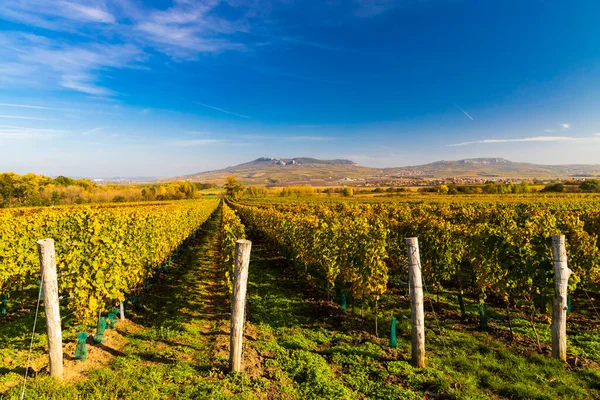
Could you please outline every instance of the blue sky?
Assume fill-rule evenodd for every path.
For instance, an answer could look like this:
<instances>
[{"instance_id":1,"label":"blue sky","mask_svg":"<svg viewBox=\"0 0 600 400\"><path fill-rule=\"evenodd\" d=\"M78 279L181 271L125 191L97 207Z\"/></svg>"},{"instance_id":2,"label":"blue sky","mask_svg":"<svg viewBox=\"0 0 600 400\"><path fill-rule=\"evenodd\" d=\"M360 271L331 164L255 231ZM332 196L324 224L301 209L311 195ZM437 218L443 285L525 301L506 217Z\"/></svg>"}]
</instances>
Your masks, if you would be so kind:
<instances>
[{"instance_id":1,"label":"blue sky","mask_svg":"<svg viewBox=\"0 0 600 400\"><path fill-rule=\"evenodd\" d=\"M76 176L174 176L233 165L262 156L285 157L349 158L365 166L385 167L473 157L504 157L512 160L551 164L600 163L600 26L598 1L427 0L279 1L241 0L220 1L52 0L1 1L0 6L0 170Z\"/></svg>"}]
</instances>

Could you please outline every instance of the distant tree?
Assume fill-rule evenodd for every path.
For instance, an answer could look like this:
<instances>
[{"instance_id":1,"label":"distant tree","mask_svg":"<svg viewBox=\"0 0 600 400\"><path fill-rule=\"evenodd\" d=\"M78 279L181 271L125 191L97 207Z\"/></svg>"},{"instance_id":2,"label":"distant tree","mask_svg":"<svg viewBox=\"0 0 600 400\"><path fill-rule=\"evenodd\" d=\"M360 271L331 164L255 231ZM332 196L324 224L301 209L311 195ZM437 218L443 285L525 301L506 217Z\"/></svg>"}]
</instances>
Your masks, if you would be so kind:
<instances>
[{"instance_id":1,"label":"distant tree","mask_svg":"<svg viewBox=\"0 0 600 400\"><path fill-rule=\"evenodd\" d=\"M76 181L75 180L75 184L87 190L89 190L95 186L95 185L91 180L87 179L80 179Z\"/></svg>"},{"instance_id":2,"label":"distant tree","mask_svg":"<svg viewBox=\"0 0 600 400\"><path fill-rule=\"evenodd\" d=\"M595 192L600 192L600 180L596 179L588 179L584 181L579 185L580 189L584 191Z\"/></svg>"},{"instance_id":3,"label":"distant tree","mask_svg":"<svg viewBox=\"0 0 600 400\"><path fill-rule=\"evenodd\" d=\"M352 197L354 194L354 192L352 188L348 187L344 187L343 192L342 190L342 195L345 197Z\"/></svg>"},{"instance_id":4,"label":"distant tree","mask_svg":"<svg viewBox=\"0 0 600 400\"><path fill-rule=\"evenodd\" d=\"M560 183L556 183L548 184L542 189L542 192L564 192L565 189L565 185L564 184L559 182Z\"/></svg>"},{"instance_id":5,"label":"distant tree","mask_svg":"<svg viewBox=\"0 0 600 400\"><path fill-rule=\"evenodd\" d=\"M51 202L53 205L58 204L60 200L60 196L58 192L56 191L52 191L51 196Z\"/></svg>"},{"instance_id":6,"label":"distant tree","mask_svg":"<svg viewBox=\"0 0 600 400\"><path fill-rule=\"evenodd\" d=\"M244 190L244 185L239 182L236 178L232 176L228 176L227 178L226 176L226 182L224 186L226 193L226 197L235 198L237 198L243 194Z\"/></svg>"},{"instance_id":7,"label":"distant tree","mask_svg":"<svg viewBox=\"0 0 600 400\"><path fill-rule=\"evenodd\" d=\"M75 185L76 183L77 182L73 179L68 177L63 176L59 176L53 180L56 185L66 186Z\"/></svg>"},{"instance_id":8,"label":"distant tree","mask_svg":"<svg viewBox=\"0 0 600 400\"><path fill-rule=\"evenodd\" d=\"M520 193L531 193L532 191L532 189L530 185L528 180L524 180L520 183L519 187L520 189Z\"/></svg>"},{"instance_id":9,"label":"distant tree","mask_svg":"<svg viewBox=\"0 0 600 400\"><path fill-rule=\"evenodd\" d=\"M437 190L439 194L448 194L449 188L447 185L443 184L442 184L438 186Z\"/></svg>"}]
</instances>

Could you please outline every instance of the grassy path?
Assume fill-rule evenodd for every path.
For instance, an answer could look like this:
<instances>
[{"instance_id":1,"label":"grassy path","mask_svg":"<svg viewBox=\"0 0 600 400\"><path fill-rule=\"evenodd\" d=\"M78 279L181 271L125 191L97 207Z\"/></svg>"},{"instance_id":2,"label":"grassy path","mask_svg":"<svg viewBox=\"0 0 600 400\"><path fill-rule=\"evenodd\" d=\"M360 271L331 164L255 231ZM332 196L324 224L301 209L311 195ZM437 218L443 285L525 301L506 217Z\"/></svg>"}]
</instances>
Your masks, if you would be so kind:
<instances>
[{"instance_id":1,"label":"grassy path","mask_svg":"<svg viewBox=\"0 0 600 400\"><path fill-rule=\"evenodd\" d=\"M391 349L387 338L392 314L379 315L380 337L375 336L373 318L363 320L358 309L353 313L350 307L345 314L338 305L324 300L324 294L316 292L296 270L283 259L267 249L258 237L252 237L253 249L249 283L248 314L253 341L250 346L261 358L255 383L264 378L263 391L271 398L310 399L577 399L600 398L600 370L590 367L573 368L546 356L528 352L520 352L488 333L464 329L457 321L441 316L439 330L431 312L427 312L427 368L415 369L410 364L410 347L409 302L396 294L387 300L397 305L393 316L398 318L398 349Z\"/></svg>"}]
</instances>

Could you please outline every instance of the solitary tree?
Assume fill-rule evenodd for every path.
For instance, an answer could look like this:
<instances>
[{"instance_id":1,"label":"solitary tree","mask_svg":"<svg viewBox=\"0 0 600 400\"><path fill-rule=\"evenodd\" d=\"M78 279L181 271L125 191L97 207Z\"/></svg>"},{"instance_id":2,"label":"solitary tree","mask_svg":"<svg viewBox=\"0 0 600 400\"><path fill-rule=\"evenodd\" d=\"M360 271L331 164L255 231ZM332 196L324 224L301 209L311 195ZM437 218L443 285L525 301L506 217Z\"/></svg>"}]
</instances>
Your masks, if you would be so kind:
<instances>
[{"instance_id":1,"label":"solitary tree","mask_svg":"<svg viewBox=\"0 0 600 400\"><path fill-rule=\"evenodd\" d=\"M238 198L244 191L244 185L238 182L236 178L232 176L228 176L227 178L226 176L226 182L224 186L226 192L226 196L229 197L234 198Z\"/></svg>"}]
</instances>

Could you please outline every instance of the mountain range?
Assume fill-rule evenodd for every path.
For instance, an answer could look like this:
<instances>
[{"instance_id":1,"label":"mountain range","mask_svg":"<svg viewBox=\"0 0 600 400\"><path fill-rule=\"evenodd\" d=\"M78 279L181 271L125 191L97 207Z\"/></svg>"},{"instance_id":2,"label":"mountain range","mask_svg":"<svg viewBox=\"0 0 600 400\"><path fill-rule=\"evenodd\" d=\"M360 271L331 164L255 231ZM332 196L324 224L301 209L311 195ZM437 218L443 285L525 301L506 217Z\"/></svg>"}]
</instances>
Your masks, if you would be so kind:
<instances>
[{"instance_id":1,"label":"mountain range","mask_svg":"<svg viewBox=\"0 0 600 400\"><path fill-rule=\"evenodd\" d=\"M350 160L341 159L329 160L321 160L307 157L287 158L262 157L255 160L226 168L179 177L186 180L222 183L227 176L233 176L247 184L301 184L324 185L343 184L349 181L359 181L377 183L392 181L412 180L425 181L444 179L452 179L480 181L510 179L539 179L543 180L573 178L600 177L600 165L585 165L581 164L565 165L542 165L529 163L513 162L503 158L476 158L453 161L441 161L420 165L390 168L374 168L362 166Z\"/></svg>"}]
</instances>

